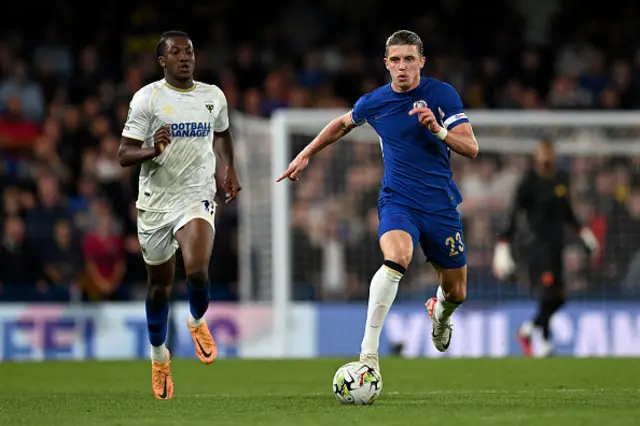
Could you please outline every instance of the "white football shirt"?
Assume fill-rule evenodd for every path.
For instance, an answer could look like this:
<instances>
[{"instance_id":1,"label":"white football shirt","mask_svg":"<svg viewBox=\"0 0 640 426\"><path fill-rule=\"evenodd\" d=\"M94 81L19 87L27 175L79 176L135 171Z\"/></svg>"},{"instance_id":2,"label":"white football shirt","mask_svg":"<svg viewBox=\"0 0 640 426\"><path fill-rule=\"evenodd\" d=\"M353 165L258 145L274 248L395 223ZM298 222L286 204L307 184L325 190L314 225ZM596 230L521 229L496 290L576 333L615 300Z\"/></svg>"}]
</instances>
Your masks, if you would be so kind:
<instances>
[{"instance_id":1,"label":"white football shirt","mask_svg":"<svg viewBox=\"0 0 640 426\"><path fill-rule=\"evenodd\" d=\"M159 212L172 212L198 204L205 200L213 201L216 190L215 174L216 166L216 157L213 150L213 133L226 130L229 125L226 99L223 93L217 86L196 82L192 88L184 90L173 87L163 79L152 83L140 89L132 98L128 117L122 133L124 137L142 141L144 147L153 147L153 135L157 129L164 125L170 125L170 143L162 154L142 164L139 179L139 193L136 207L141 210Z\"/></svg>"}]
</instances>

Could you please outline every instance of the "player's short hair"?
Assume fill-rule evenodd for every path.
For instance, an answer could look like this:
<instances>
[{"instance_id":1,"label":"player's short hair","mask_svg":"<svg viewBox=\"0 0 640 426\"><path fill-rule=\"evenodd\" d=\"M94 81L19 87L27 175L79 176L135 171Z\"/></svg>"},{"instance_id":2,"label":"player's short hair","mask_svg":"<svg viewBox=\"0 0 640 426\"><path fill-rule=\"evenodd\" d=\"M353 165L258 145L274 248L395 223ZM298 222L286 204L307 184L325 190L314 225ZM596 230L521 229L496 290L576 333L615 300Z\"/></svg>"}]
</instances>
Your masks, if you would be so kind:
<instances>
[{"instance_id":1,"label":"player's short hair","mask_svg":"<svg viewBox=\"0 0 640 426\"><path fill-rule=\"evenodd\" d=\"M385 46L385 56L389 55L388 54L388 48L391 46L412 45L416 47L421 57L423 54L423 45L422 41L418 35L414 32L407 30L398 30L391 35L387 40Z\"/></svg>"},{"instance_id":2,"label":"player's short hair","mask_svg":"<svg viewBox=\"0 0 640 426\"><path fill-rule=\"evenodd\" d=\"M162 34L160 39L156 47L156 53L157 57L165 55L166 44L169 39L176 37L182 37L191 40L191 39L187 33L181 31L177 31L168 31Z\"/></svg>"}]
</instances>

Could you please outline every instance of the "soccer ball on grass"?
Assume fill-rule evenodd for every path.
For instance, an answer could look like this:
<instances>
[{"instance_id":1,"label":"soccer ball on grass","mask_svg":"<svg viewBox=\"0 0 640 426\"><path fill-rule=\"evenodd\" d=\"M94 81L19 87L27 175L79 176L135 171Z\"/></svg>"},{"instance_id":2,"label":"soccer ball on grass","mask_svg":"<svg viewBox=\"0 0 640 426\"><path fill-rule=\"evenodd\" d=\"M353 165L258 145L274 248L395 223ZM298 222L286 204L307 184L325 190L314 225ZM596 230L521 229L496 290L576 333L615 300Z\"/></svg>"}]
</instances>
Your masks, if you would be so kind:
<instances>
[{"instance_id":1,"label":"soccer ball on grass","mask_svg":"<svg viewBox=\"0 0 640 426\"><path fill-rule=\"evenodd\" d=\"M335 374L333 380L333 391L335 396L342 404L359 405L369 405L373 403L381 393L382 387L382 379L380 373L375 369L360 362L350 362L340 367Z\"/></svg>"}]
</instances>

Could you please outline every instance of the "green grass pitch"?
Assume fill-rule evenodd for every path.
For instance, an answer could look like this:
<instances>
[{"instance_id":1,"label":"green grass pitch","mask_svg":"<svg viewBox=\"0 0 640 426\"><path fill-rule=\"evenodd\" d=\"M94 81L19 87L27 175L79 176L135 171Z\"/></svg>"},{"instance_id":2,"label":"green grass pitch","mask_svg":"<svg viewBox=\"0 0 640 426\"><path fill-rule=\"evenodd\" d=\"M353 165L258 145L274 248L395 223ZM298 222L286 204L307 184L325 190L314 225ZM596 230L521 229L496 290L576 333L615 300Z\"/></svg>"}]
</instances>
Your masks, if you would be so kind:
<instances>
[{"instance_id":1,"label":"green grass pitch","mask_svg":"<svg viewBox=\"0 0 640 426\"><path fill-rule=\"evenodd\" d=\"M113 426L288 425L464 425L482 426L487 425L595 425L640 425L640 359L512 359L383 359L381 364L384 385L381 397L371 406L341 406L332 394L331 381L335 371L347 359L291 360L220 360L212 365L203 365L191 360L173 360L172 365L175 388L174 400L156 401L150 391L150 362L0 363L0 425L75 426Z\"/></svg>"}]
</instances>

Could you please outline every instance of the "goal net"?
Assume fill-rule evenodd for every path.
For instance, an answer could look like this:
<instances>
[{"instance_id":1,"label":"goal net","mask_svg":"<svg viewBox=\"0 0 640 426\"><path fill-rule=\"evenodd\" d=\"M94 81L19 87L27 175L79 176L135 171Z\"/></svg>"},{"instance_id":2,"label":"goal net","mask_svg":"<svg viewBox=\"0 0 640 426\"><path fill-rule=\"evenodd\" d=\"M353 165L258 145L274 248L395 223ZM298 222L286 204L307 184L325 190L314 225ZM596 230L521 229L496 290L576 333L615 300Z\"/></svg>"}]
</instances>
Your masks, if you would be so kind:
<instances>
[{"instance_id":1,"label":"goal net","mask_svg":"<svg viewBox=\"0 0 640 426\"><path fill-rule=\"evenodd\" d=\"M367 125L358 128L314 158L299 182L275 184L276 177L285 170L291 160L332 118L346 111L326 110L281 110L270 120L236 117L235 124L244 189L240 202L241 295L244 301L262 301L273 306L274 326L282 331L285 346L288 310L292 301L366 301L370 279L383 260L377 242L377 198L383 170L378 135ZM565 250L566 282L573 299L604 301L637 298L640 294L640 123L635 113L472 111L468 113L480 146L480 155L474 160L452 155L454 177L465 199L459 208L463 219L469 266L468 289L470 301L497 301L529 300L530 291L526 273L511 283L499 283L492 277L491 268L495 235L505 225L516 185L528 165L538 137L542 132L554 139L560 167L569 171L574 208L581 221L591 226L603 247L600 257L589 258L575 237ZM418 248L400 289L397 301L423 302L434 294L437 286L436 276ZM522 228L514 245L514 253L521 263L527 248L527 233Z\"/></svg>"}]
</instances>

